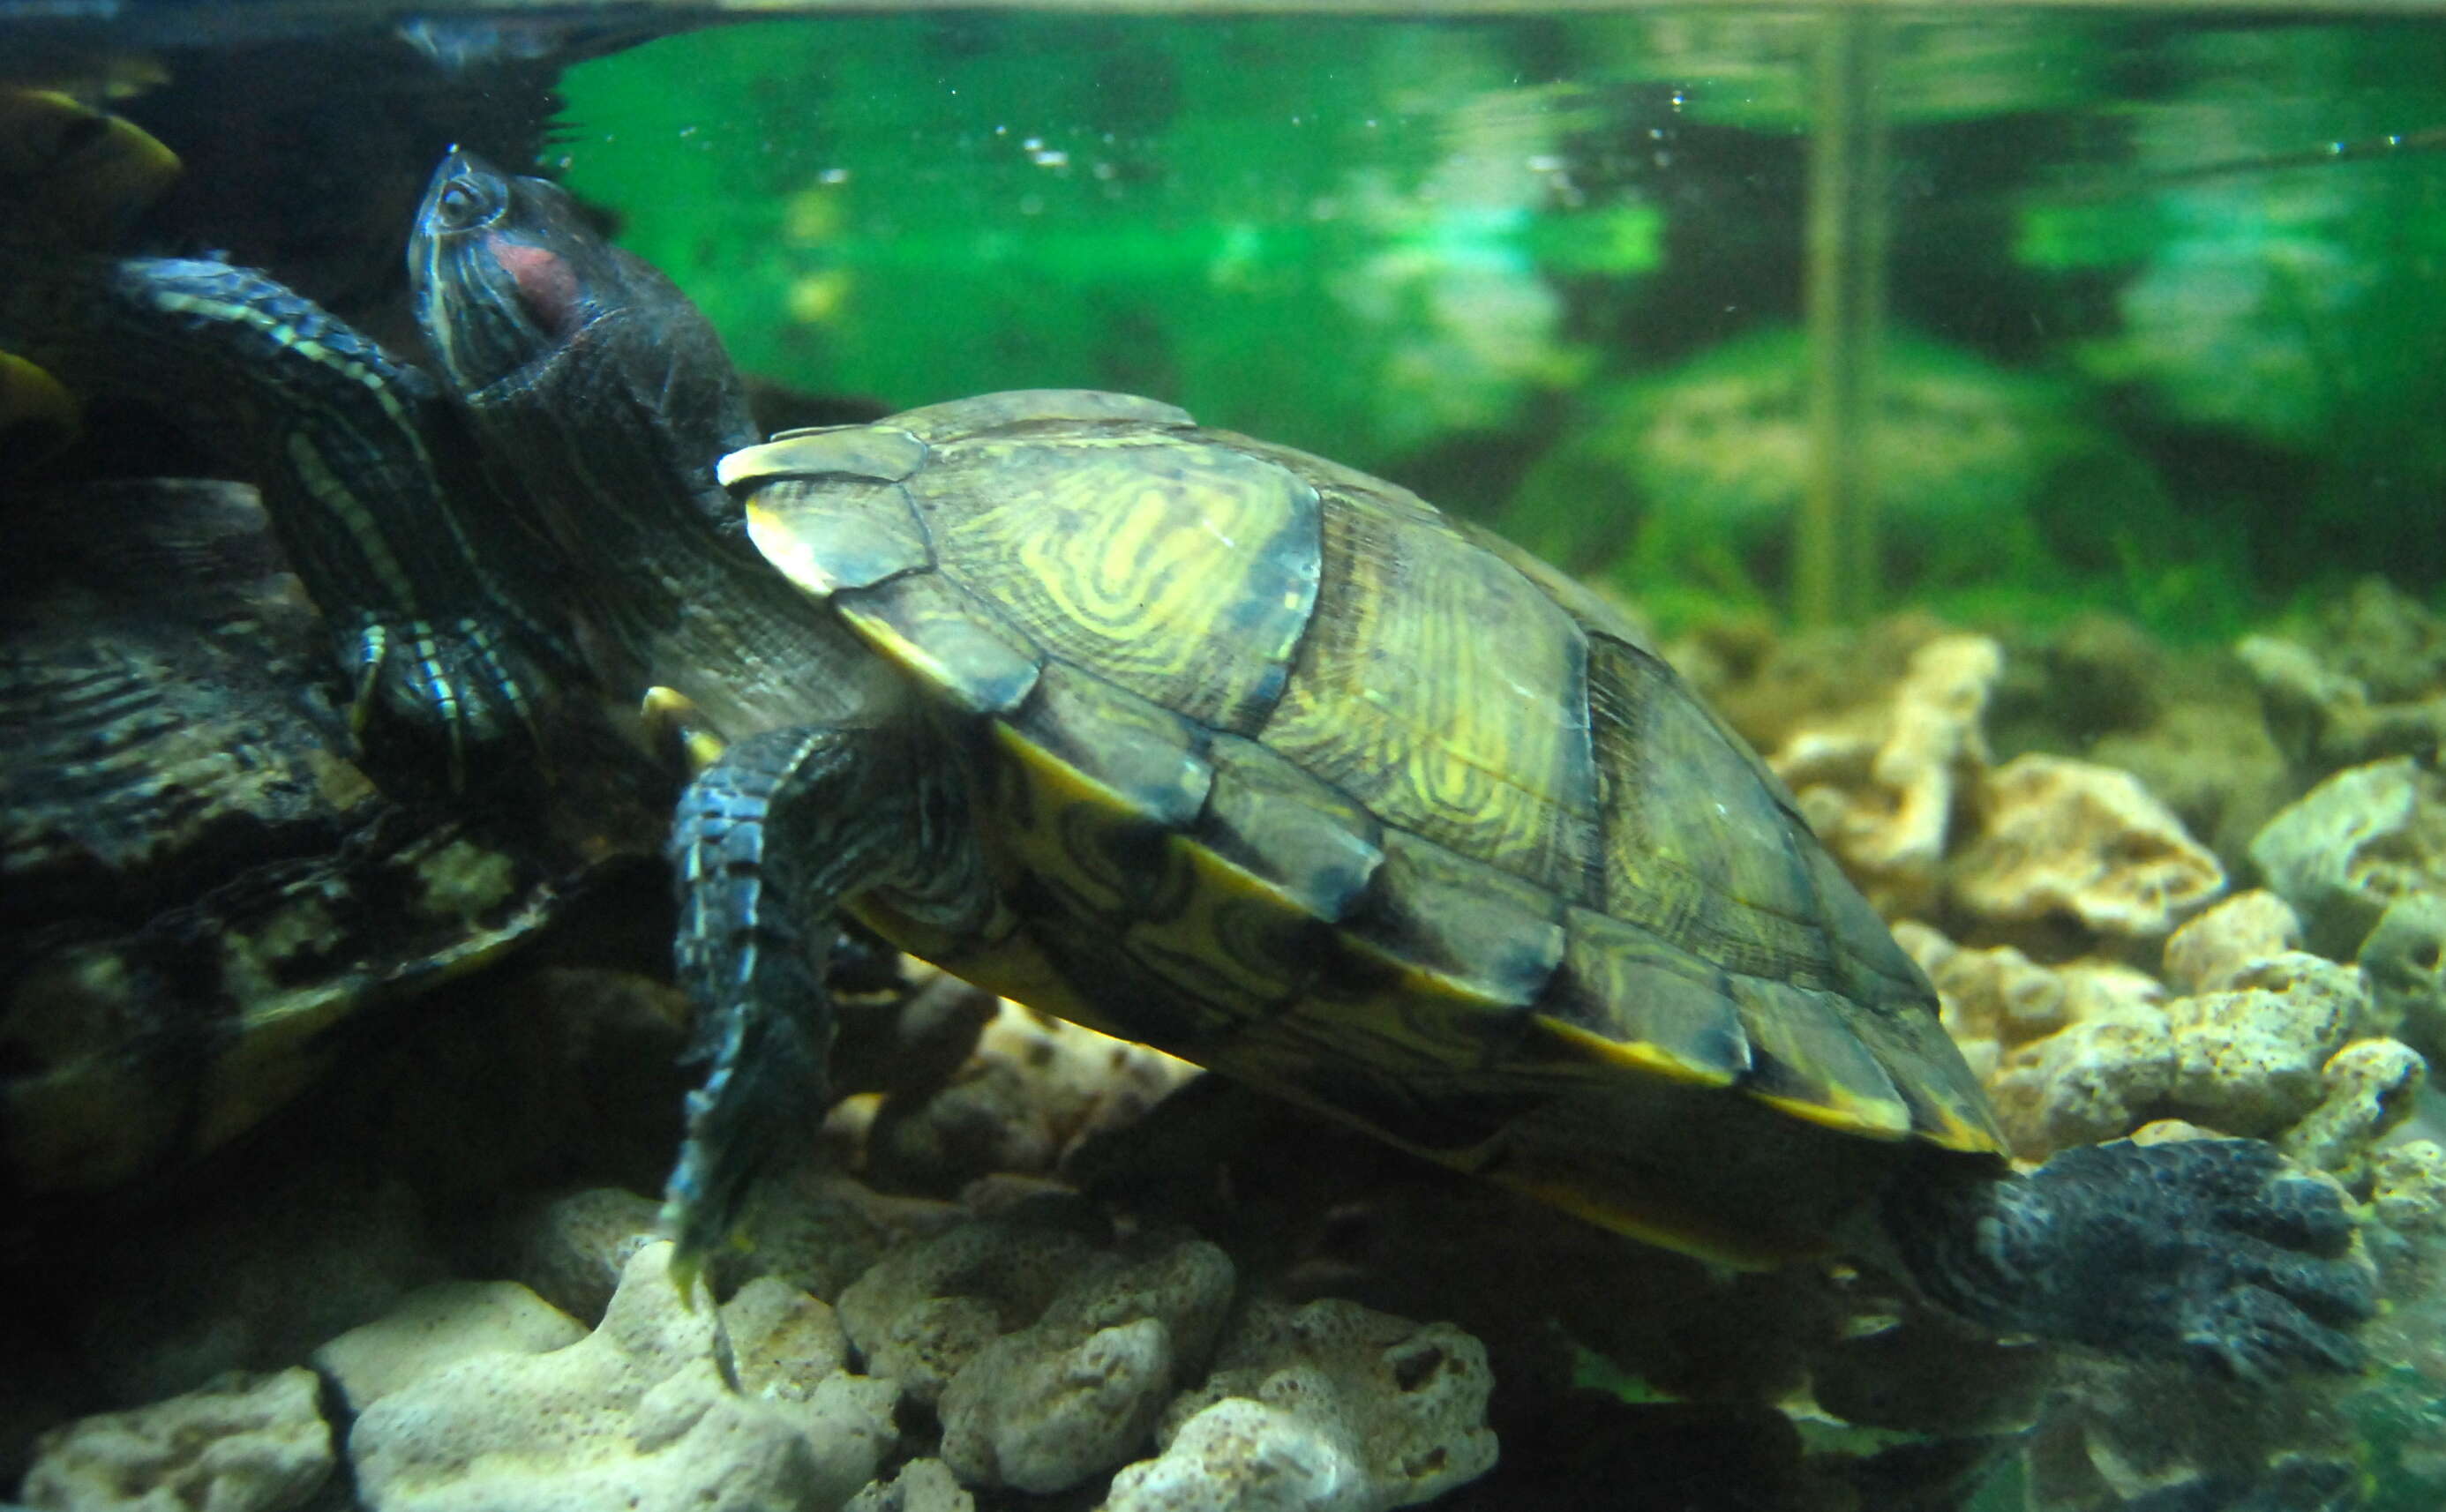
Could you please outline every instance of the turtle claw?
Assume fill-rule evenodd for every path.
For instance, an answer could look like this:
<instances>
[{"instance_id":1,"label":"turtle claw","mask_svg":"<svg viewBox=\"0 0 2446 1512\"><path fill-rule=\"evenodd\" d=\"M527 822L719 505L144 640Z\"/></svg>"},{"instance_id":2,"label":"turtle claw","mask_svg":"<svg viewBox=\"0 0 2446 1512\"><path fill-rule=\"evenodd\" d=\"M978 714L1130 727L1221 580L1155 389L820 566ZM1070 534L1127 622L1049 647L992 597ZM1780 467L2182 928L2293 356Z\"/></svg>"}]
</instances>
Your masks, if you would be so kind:
<instances>
[{"instance_id":1,"label":"turtle claw","mask_svg":"<svg viewBox=\"0 0 2446 1512\"><path fill-rule=\"evenodd\" d=\"M2360 1371L2366 1355L2359 1340L2328 1323L2352 1321L2331 1316L2325 1323L2313 1316L2321 1307L2268 1289L2236 1289L2218 1296L2189 1319L2182 1338L2185 1351L2196 1363L2233 1378L2251 1381L2275 1380L2304 1366L2335 1373L2350 1373ZM2363 1304L2374 1307L2365 1273L2347 1266L2364 1279L2359 1292ZM2330 1298L2342 1296L2350 1286L2340 1279Z\"/></svg>"}]
</instances>

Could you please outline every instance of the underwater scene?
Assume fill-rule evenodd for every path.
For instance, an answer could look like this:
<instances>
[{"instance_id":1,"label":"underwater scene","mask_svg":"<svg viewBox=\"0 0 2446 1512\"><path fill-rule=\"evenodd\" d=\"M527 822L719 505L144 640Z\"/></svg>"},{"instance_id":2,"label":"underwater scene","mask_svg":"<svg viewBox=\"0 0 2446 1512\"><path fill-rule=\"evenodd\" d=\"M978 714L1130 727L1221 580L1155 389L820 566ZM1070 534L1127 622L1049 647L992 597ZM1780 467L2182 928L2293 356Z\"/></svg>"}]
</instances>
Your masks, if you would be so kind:
<instances>
[{"instance_id":1,"label":"underwater scene","mask_svg":"<svg viewBox=\"0 0 2446 1512\"><path fill-rule=\"evenodd\" d=\"M0 1505L80 1512L2437 1512L2446 1475L2446 11L1509 4L757 5L0 0Z\"/></svg>"}]
</instances>

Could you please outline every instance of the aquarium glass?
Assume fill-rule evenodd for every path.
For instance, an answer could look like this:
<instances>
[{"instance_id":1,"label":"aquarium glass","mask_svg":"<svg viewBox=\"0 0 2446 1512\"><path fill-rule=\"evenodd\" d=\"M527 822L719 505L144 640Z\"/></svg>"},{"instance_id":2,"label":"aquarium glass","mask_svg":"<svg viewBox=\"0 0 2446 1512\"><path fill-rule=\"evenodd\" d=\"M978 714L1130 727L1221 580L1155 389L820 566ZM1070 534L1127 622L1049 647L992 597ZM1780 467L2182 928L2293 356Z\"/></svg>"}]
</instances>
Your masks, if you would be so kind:
<instances>
[{"instance_id":1,"label":"aquarium glass","mask_svg":"<svg viewBox=\"0 0 2446 1512\"><path fill-rule=\"evenodd\" d=\"M522 1330L676 1358L745 1435L819 1400L867 1412L858 1508L1259 1505L1121 1496L1186 1408L1113 1408L1123 1447L1066 1480L1021 1470L1028 1414L1189 1367L1163 1351L1255 1329L1250 1297L1413 1308L1418 1323L1305 1312L1219 1386L1261 1423L1375 1391L1345 1439L1214 1464L1313 1475L1313 1506L1573 1507L1590 1484L1695 1512L2437 1512L2446 1484L2446 1126L2429 1073L2446 1027L2446 7L1464 5L447 4L0 3L0 1156L79 1191L0 1232L0 1278L62 1296L24 1368L0 1350L0 1506L122 1506L13 1476L67 1419L211 1389L286 1391L295 1440L216 1402L104 1440L212 1509L661 1506L612 1470L536 1499L455 1480L732 1422L618 1364L602 1428L403 1432L447 1465L431 1499L396 1489L329 1337L361 1324L425 1334L423 1281L519 1274L574 1315ZM424 375L485 344L422 335L399 249L449 142L503 151L695 301L745 377L754 426L675 459L649 400L720 429L701 393L649 393L631 432L517 455ZM2120 1314L2083 1354L1879 1279L1885 1245L1957 1188L1998 1192L2067 1150L2207 1132L2262 1140L2335 1181L2211 1236L2258 1266L2269 1317L2207 1317L2165 1361L2118 1362ZM759 1194L764 1232L706 1267L800 1266L724 1321L625 1285L681 1124L706 1114L671 977L717 956L807 1010L771 1084L804 1090L841 1005L839 1106L780 1135L875 1180L853 1201L812 1167ZM2207 1350L2326 1305L2344 1195L2384 1295L2363 1370L2271 1383ZM105 299L50 375L9 340L42 290L136 252L257 265L365 334L220 269L135 320ZM1181 406L1206 437L1112 401L1011 401L949 506L909 481L952 443L899 412L1008 390L1108 390ZM882 1323L844 1291L889 1245L977 1217L1041 1248L942 1265ZM432 568L479 600L462 620L324 624L318 549L384 592ZM293 1102L351 1201L244 1174L152 1203L119 1186L282 1150ZM1402 1435L1491 1374L1504 1458L1479 1486ZM1254 1284L1155 1316L1130 1266L1210 1231ZM916 1336L1004 1362L1046 1317L1085 1339L1062 1364L960 1395ZM595 312L566 268L513 245L501 306L565 338ZM846 860L807 836L872 833L765 802L809 773L907 826ZM499 514L393 539L362 502L401 477ZM665 471L669 515L577 514L547 488ZM1644 1136L1586 1190L1546 1179L1538 1153L1593 1126ZM1163 1102L1209 1048L1298 1107ZM800 436L800 493L715 464L750 428ZM187 159L85 177L118 111ZM1037 1015L906 964L899 946L1035 993ZM575 1280L535 1259L552 1226L619 1249ZM195 380L174 326L254 343ZM386 732L381 700L406 681L448 727ZM990 1447L954 1419L982 1395L1026 1421ZM259 1498L228 1487L292 1451L322 1467ZM397 1251L328 1259L321 1206ZM901 1344L911 1392L837 1383ZM823 1358L822 1385L765 1373L773 1339ZM760 906L793 885L825 892L817 928ZM56 836L127 816L122 849L90 855ZM2159 1260L2192 1239L2130 1222L2123 1251ZM329 508L279 518L283 477ZM119 388L67 395L86 357Z\"/></svg>"},{"instance_id":2,"label":"aquarium glass","mask_svg":"<svg viewBox=\"0 0 2446 1512\"><path fill-rule=\"evenodd\" d=\"M744 364L782 386L903 405L1008 386L1104 385L1175 400L1201 418L1385 473L1669 615L1738 605L1791 609L1795 519L1829 464L1812 430L1813 353L1835 342L1867 406L1839 510L1873 533L1872 553L1844 563L1843 607L1937 599L1968 612L2112 604L2172 632L2220 634L2317 585L2375 569L2428 595L2438 564L2446 158L2437 154L2446 31L2427 24L1985 11L1974 20L1898 11L1862 24L1866 73L1830 70L1820 14L1665 11L1485 19L928 14L780 21L668 39L574 70L554 162L714 314ZM1831 256L1869 288L1866 324L1811 327L1812 215L1853 226ZM1812 119L1839 105L1864 117L1846 204L1830 214L1811 160Z\"/></svg>"}]
</instances>

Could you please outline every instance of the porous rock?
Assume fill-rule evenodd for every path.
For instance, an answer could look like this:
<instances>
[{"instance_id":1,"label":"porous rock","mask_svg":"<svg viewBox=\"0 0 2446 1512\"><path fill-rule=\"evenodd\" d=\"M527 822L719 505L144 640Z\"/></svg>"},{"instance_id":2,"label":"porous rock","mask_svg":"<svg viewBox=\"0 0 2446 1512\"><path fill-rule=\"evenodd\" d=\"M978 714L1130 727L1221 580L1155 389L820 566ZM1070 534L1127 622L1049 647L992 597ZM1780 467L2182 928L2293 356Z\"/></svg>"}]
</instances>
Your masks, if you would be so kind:
<instances>
[{"instance_id":1,"label":"porous rock","mask_svg":"<svg viewBox=\"0 0 2446 1512\"><path fill-rule=\"evenodd\" d=\"M2321 650L2275 636L2248 636L2235 649L2257 685L2267 726L2299 774L2311 779L2379 758L2436 751L2446 738L2446 695L2436 682L2435 650L2438 623L2397 593L2391 606L2370 614L2375 596L2358 588L2341 604L2342 620L2331 614ZM2426 624L2412 631L2405 607ZM2414 651L2423 642L2433 649Z\"/></svg>"},{"instance_id":2,"label":"porous rock","mask_svg":"<svg viewBox=\"0 0 2446 1512\"><path fill-rule=\"evenodd\" d=\"M1498 1448L1484 1415L1492 1380L1482 1344L1449 1323L1419 1324L1334 1297L1297 1306L1262 1298L1232 1322L1207 1383L1178 1399L1163 1413L1163 1453L1118 1473L1104 1512L1373 1512L1422 1503L1477 1478L1494 1465Z\"/></svg>"},{"instance_id":3,"label":"porous rock","mask_svg":"<svg viewBox=\"0 0 2446 1512\"><path fill-rule=\"evenodd\" d=\"M1804 727L1793 735L1769 763L1794 791L1802 813L1885 913L1912 912L1932 897L1961 793L1975 783L1988 761L1981 722L2004 663L1999 644L1984 636L1947 633L1916 649L1888 705L1833 722Z\"/></svg>"},{"instance_id":4,"label":"porous rock","mask_svg":"<svg viewBox=\"0 0 2446 1512\"><path fill-rule=\"evenodd\" d=\"M2174 1055L2170 1104L2176 1113L2229 1134L2271 1137L2307 1114L2322 1099L2324 1066L2348 1041L2367 1032L2372 1002L2361 972L2305 952L2280 952L2234 973L2230 989L2175 998L2165 1006Z\"/></svg>"},{"instance_id":5,"label":"porous rock","mask_svg":"<svg viewBox=\"0 0 2446 1512\"><path fill-rule=\"evenodd\" d=\"M969 1217L969 1210L956 1203L878 1192L838 1172L810 1163L778 1172L754 1188L741 1226L742 1243L713 1257L713 1272L722 1286L737 1286L755 1277L773 1277L829 1302L899 1243L946 1232Z\"/></svg>"},{"instance_id":6,"label":"porous rock","mask_svg":"<svg viewBox=\"0 0 2446 1512\"><path fill-rule=\"evenodd\" d=\"M2187 688L2143 729L2113 731L2072 746L2090 760L2130 773L2181 819L2189 832L2217 853L2231 874L2258 829L2299 791L2286 760L2268 733L2259 701L2241 689L2229 693L2211 678Z\"/></svg>"},{"instance_id":7,"label":"porous rock","mask_svg":"<svg viewBox=\"0 0 2446 1512\"><path fill-rule=\"evenodd\" d=\"M2374 1143L2411 1115L2429 1072L2425 1059L2408 1046L2390 1038L2365 1038L2349 1043L2328 1059L2322 1071L2322 1099L2311 1111L2285 1134L2280 1147L2296 1162L2330 1171L2348 1183L2359 1180Z\"/></svg>"},{"instance_id":8,"label":"porous rock","mask_svg":"<svg viewBox=\"0 0 2446 1512\"><path fill-rule=\"evenodd\" d=\"M653 1201L620 1187L594 1187L552 1197L508 1219L499 1237L505 1267L513 1277L560 1311L588 1323L600 1320L627 1265L636 1252L656 1240L659 1207Z\"/></svg>"},{"instance_id":9,"label":"porous rock","mask_svg":"<svg viewBox=\"0 0 2446 1512\"><path fill-rule=\"evenodd\" d=\"M2398 1088L2408 1071L2395 1053L2362 1052L2342 1062L2328 1080L2331 1057L2380 1032L2366 979L2359 969L2282 946L2289 933L2282 903L2245 896L2204 915L2169 943L2170 976L2215 987L2171 997L2153 977L2112 962L2088 959L2039 967L2005 950L1940 949L1906 930L1946 999L1948 1029L1963 1036L1974 1067L2002 1048L1988 1084L1998 1117L2016 1154L2038 1159L2068 1146L2117 1138L2155 1118L2179 1118L2223 1133L2274 1138L2333 1102L2304 1146L2347 1162L2372 1136L2350 1130L2371 1116L2376 1085ZM2025 1019L2061 1018L2062 1029L2033 1038L2006 1042L2018 1003Z\"/></svg>"},{"instance_id":10,"label":"porous rock","mask_svg":"<svg viewBox=\"0 0 2446 1512\"><path fill-rule=\"evenodd\" d=\"M2433 1140L2415 1140L2380 1150L2371 1161L2372 1208L2380 1223L2401 1234L2435 1234L2446 1231L2446 1149Z\"/></svg>"},{"instance_id":11,"label":"porous rock","mask_svg":"<svg viewBox=\"0 0 2446 1512\"><path fill-rule=\"evenodd\" d=\"M893 1384L840 1372L844 1347L824 1305L776 1281L757 1280L720 1309L737 1383L727 1378L711 1298L701 1289L691 1306L669 1275L670 1245L657 1241L632 1255L599 1328L578 1343L543 1354L494 1354L452 1364L374 1402L358 1419L348 1445L362 1501L374 1512L552 1512L573 1506L621 1506L640 1512L834 1512L866 1482L895 1440Z\"/></svg>"},{"instance_id":12,"label":"porous rock","mask_svg":"<svg viewBox=\"0 0 2446 1512\"><path fill-rule=\"evenodd\" d=\"M1082 1269L1097 1262L1103 1235L1066 1205L1051 1205L959 1226L945 1234L894 1250L844 1290L837 1302L841 1323L871 1372L894 1379L916 1401L932 1407L953 1376L993 1339L1034 1321Z\"/></svg>"},{"instance_id":13,"label":"porous rock","mask_svg":"<svg viewBox=\"0 0 2446 1512\"><path fill-rule=\"evenodd\" d=\"M886 1099L867 1135L867 1166L882 1184L909 1190L949 1190L989 1173L1052 1173L1080 1144L1101 1130L1126 1126L1195 1073L1195 1067L1145 1046L1122 1040L1005 1001L978 1038L974 1051L946 1084Z\"/></svg>"},{"instance_id":14,"label":"porous rock","mask_svg":"<svg viewBox=\"0 0 2446 1512\"><path fill-rule=\"evenodd\" d=\"M473 1355L495 1353L538 1353L567 1346L585 1336L586 1327L513 1281L444 1281L413 1292L390 1314L330 1340L313 1355L315 1367L335 1383L352 1411L361 1411L374 1401L443 1366Z\"/></svg>"},{"instance_id":15,"label":"porous rock","mask_svg":"<svg viewBox=\"0 0 2446 1512\"><path fill-rule=\"evenodd\" d=\"M1135 1259L1098 1249L1077 1254L1059 1277L1032 1269L1016 1288L1000 1287L991 1271L942 1261L980 1254L965 1229L921 1248L905 1276L930 1276L929 1286L966 1285L972 1291L965 1297L931 1294L913 1310L951 1323L944 1347L920 1350L931 1373L944 1372L937 1409L943 1428L941 1456L964 1484L1050 1494L1120 1465L1143 1447L1166 1401L1204 1365L1232 1292L1233 1269L1220 1248L1190 1240ZM979 1223L988 1242L1037 1260L1044 1254L1025 1222ZM876 1318L875 1297L858 1295L863 1279L843 1301L863 1327Z\"/></svg>"},{"instance_id":16,"label":"porous rock","mask_svg":"<svg viewBox=\"0 0 2446 1512\"><path fill-rule=\"evenodd\" d=\"M2224 899L2187 923L2168 940L2163 957L2168 980L2180 989L2191 992L2215 991L2230 987L2236 976L2266 958L2299 948L2303 941L2300 918L2281 897L2264 888L2253 888Z\"/></svg>"},{"instance_id":17,"label":"porous rock","mask_svg":"<svg viewBox=\"0 0 2446 1512\"><path fill-rule=\"evenodd\" d=\"M279 1512L303 1504L326 1482L336 1464L329 1428L317 1408L318 1381L312 1372L299 1368L259 1377L242 1377L139 1409L85 1418L43 1435L20 1494L28 1506L70 1512Z\"/></svg>"},{"instance_id":18,"label":"porous rock","mask_svg":"<svg viewBox=\"0 0 2446 1512\"><path fill-rule=\"evenodd\" d=\"M2310 949L2336 960L2350 960L2397 899L2423 892L2446 895L2446 776L2400 757L2340 771L2276 815L2252 841L2249 853L2270 886L2302 914Z\"/></svg>"},{"instance_id":19,"label":"porous rock","mask_svg":"<svg viewBox=\"0 0 2446 1512\"><path fill-rule=\"evenodd\" d=\"M1350 1512L1386 1504L1367 1496L1363 1470L1340 1435L1284 1408L1246 1397L1227 1397L1204 1408L1178 1427L1160 1456L1127 1465L1116 1474L1101 1512Z\"/></svg>"},{"instance_id":20,"label":"porous rock","mask_svg":"<svg viewBox=\"0 0 2446 1512\"><path fill-rule=\"evenodd\" d=\"M937 1458L922 1457L909 1461L891 1481L873 1481L849 1501L843 1512L974 1512L974 1498L960 1485L949 1466Z\"/></svg>"},{"instance_id":21,"label":"porous rock","mask_svg":"<svg viewBox=\"0 0 2446 1512\"><path fill-rule=\"evenodd\" d=\"M2062 1029L2070 1018L2070 1004L2064 978L2056 970L2038 964L2015 946L1962 947L1929 925L1905 920L1894 926L1895 939L1937 987L1943 1024L1982 1081L1993 1076L2007 1050Z\"/></svg>"},{"instance_id":22,"label":"porous rock","mask_svg":"<svg viewBox=\"0 0 2446 1512\"><path fill-rule=\"evenodd\" d=\"M2037 754L2022 756L1988 775L1982 788L1980 836L1956 858L1949 881L1955 905L1985 920L2018 923L2067 918L2097 934L2142 938L2164 936L2188 913L2223 891L2226 877L2216 857L2189 835L2178 818L2127 773L2083 761Z\"/></svg>"},{"instance_id":23,"label":"porous rock","mask_svg":"<svg viewBox=\"0 0 2446 1512\"><path fill-rule=\"evenodd\" d=\"M2401 895L2391 902L2359 949L2358 961L2370 980L2378 1023L2432 1057L2446 1055L2446 891L2423 890Z\"/></svg>"},{"instance_id":24,"label":"porous rock","mask_svg":"<svg viewBox=\"0 0 2446 1512\"><path fill-rule=\"evenodd\" d=\"M2127 991L2101 1001L2087 1017L2010 1053L1988 1084L1988 1095L2015 1154L2037 1161L2070 1145L2092 1145L2130 1131L2154 1115L2174 1084L2174 1053L2162 987L2133 970L2117 979Z\"/></svg>"}]
</instances>

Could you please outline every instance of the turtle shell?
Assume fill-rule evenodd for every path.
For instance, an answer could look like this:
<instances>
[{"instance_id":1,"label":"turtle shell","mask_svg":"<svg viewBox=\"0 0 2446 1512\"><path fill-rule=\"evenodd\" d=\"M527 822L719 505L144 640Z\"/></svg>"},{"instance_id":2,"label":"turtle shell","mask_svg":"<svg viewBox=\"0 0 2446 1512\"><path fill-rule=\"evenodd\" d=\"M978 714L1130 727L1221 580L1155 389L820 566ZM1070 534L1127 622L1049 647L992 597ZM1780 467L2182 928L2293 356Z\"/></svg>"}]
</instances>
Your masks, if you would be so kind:
<instances>
[{"instance_id":1,"label":"turtle shell","mask_svg":"<svg viewBox=\"0 0 2446 1512\"><path fill-rule=\"evenodd\" d=\"M1785 790L1617 612L1551 568L1385 482L1292 450L1199 427L1176 407L1121 396L1052 390L987 396L913 411L872 425L791 434L724 460L759 549L920 687L947 737L972 753L980 825L1001 899L995 924L971 937L942 936L873 894L852 905L889 939L986 987L1246 1078L1460 1167L1502 1180L1639 1235L1736 1261L1766 1262L1823 1247L1903 1151L1992 1158L2003 1147L1973 1076L1938 1023L1934 992L1805 827Z\"/></svg>"},{"instance_id":2,"label":"turtle shell","mask_svg":"<svg viewBox=\"0 0 2446 1512\"><path fill-rule=\"evenodd\" d=\"M617 738L554 727L561 792L547 819L380 789L359 764L329 667L329 632L288 571L253 489L210 481L127 479L31 490L10 502L11 558L0 567L0 1191L12 1197L108 1188L182 1167L251 1129L369 1039L370 1011L476 969L537 933L603 861L654 849L664 790Z\"/></svg>"}]
</instances>

